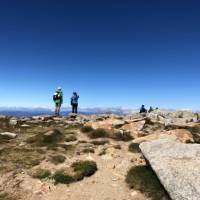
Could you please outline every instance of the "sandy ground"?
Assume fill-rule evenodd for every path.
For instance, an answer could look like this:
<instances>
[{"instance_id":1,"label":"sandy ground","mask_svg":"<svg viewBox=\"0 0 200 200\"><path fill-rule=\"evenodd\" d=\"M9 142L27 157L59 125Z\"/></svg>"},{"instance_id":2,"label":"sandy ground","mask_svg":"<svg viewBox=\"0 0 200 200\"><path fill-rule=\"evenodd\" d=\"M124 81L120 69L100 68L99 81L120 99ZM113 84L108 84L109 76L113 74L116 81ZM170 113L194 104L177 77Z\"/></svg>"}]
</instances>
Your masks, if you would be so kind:
<instances>
[{"instance_id":1,"label":"sandy ground","mask_svg":"<svg viewBox=\"0 0 200 200\"><path fill-rule=\"evenodd\" d=\"M98 170L93 176L83 179L85 180L68 185L61 184L55 185L49 180L43 180L43 181L31 178L26 171L22 171L16 174L11 173L0 178L0 187L12 194L15 193L20 194L22 200L78 200L76 199L85 200L141 200L148 199L137 191L130 190L125 181L126 174L129 168L134 165L140 163L144 162L140 154L134 154L128 151L128 146L129 142L113 142L111 139L111 144L107 145L108 147L107 154L100 156L98 155L104 146L97 146L94 154L89 154L79 155L72 157L67 157L65 163L61 164L57 167L61 168L70 165L73 161L78 160L94 160L97 164ZM53 168L53 164L45 161L39 165L44 168ZM116 149L112 148L113 144L120 144L122 149ZM83 135L84 134L79 133L79 139L89 139Z\"/></svg>"}]
</instances>

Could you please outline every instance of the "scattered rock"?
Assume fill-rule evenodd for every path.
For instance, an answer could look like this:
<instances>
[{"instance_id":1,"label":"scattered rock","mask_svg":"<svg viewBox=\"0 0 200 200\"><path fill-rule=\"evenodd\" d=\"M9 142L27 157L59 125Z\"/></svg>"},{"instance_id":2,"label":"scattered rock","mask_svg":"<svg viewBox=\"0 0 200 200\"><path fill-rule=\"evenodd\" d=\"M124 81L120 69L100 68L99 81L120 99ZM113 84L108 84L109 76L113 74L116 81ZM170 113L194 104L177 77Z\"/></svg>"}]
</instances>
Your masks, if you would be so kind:
<instances>
[{"instance_id":1,"label":"scattered rock","mask_svg":"<svg viewBox=\"0 0 200 200\"><path fill-rule=\"evenodd\" d=\"M22 124L21 127L24 128L29 128L31 126L27 124Z\"/></svg>"},{"instance_id":2,"label":"scattered rock","mask_svg":"<svg viewBox=\"0 0 200 200\"><path fill-rule=\"evenodd\" d=\"M13 139L17 137L17 134L16 133L4 132L2 133L0 133L0 138L5 139L9 139L7 140L12 139Z\"/></svg>"},{"instance_id":3,"label":"scattered rock","mask_svg":"<svg viewBox=\"0 0 200 200\"><path fill-rule=\"evenodd\" d=\"M10 125L12 126L16 126L18 124L18 120L16 119L11 119L9 122Z\"/></svg>"}]
</instances>

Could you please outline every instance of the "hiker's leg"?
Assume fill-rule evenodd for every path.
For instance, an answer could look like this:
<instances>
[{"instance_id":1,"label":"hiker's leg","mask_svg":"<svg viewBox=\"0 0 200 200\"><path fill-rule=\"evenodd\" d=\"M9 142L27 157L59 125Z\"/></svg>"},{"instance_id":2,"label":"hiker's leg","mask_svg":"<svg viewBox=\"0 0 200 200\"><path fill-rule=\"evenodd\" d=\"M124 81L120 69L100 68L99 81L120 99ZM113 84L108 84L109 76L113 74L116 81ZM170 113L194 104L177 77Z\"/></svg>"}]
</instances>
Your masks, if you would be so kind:
<instances>
[{"instance_id":1,"label":"hiker's leg","mask_svg":"<svg viewBox=\"0 0 200 200\"><path fill-rule=\"evenodd\" d=\"M72 113L74 113L74 104L72 104Z\"/></svg>"},{"instance_id":2,"label":"hiker's leg","mask_svg":"<svg viewBox=\"0 0 200 200\"><path fill-rule=\"evenodd\" d=\"M75 107L75 113L77 113L78 104L76 104Z\"/></svg>"},{"instance_id":3,"label":"hiker's leg","mask_svg":"<svg viewBox=\"0 0 200 200\"><path fill-rule=\"evenodd\" d=\"M60 108L61 106L59 104L57 114L59 117L60 113Z\"/></svg>"},{"instance_id":4,"label":"hiker's leg","mask_svg":"<svg viewBox=\"0 0 200 200\"><path fill-rule=\"evenodd\" d=\"M55 107L55 115L57 115L57 104Z\"/></svg>"}]
</instances>

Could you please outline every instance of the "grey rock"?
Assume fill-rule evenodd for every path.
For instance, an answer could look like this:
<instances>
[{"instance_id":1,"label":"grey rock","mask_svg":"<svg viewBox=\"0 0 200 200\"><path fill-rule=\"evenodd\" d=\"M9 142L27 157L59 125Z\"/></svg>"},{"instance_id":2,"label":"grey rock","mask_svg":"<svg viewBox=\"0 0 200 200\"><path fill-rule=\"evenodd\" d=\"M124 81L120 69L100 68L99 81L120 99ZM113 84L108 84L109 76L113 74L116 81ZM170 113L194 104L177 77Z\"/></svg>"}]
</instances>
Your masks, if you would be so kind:
<instances>
[{"instance_id":1,"label":"grey rock","mask_svg":"<svg viewBox=\"0 0 200 200\"><path fill-rule=\"evenodd\" d=\"M16 126L18 124L18 120L16 119L11 119L9 122L10 125L12 126Z\"/></svg>"},{"instance_id":2,"label":"grey rock","mask_svg":"<svg viewBox=\"0 0 200 200\"><path fill-rule=\"evenodd\" d=\"M147 160L158 177L160 181L173 200L199 200L200 198L200 164L200 144L185 144L176 142L176 137L172 136L164 136L158 140L147 142L140 144L140 148L144 156Z\"/></svg>"},{"instance_id":3,"label":"grey rock","mask_svg":"<svg viewBox=\"0 0 200 200\"><path fill-rule=\"evenodd\" d=\"M176 123L181 123L196 122L198 120L198 116L197 113L191 112L193 111L183 110L172 111L170 110L154 110L153 112L149 113L147 113L147 117L151 119L153 121L157 121L165 123L166 125Z\"/></svg>"},{"instance_id":4,"label":"grey rock","mask_svg":"<svg viewBox=\"0 0 200 200\"><path fill-rule=\"evenodd\" d=\"M7 117L3 115L0 115L0 121L2 119L6 119Z\"/></svg>"},{"instance_id":5,"label":"grey rock","mask_svg":"<svg viewBox=\"0 0 200 200\"><path fill-rule=\"evenodd\" d=\"M4 133L0 133L0 138L6 139L10 140L8 139L13 139L17 137L17 134L8 132L2 132Z\"/></svg>"},{"instance_id":6,"label":"grey rock","mask_svg":"<svg viewBox=\"0 0 200 200\"><path fill-rule=\"evenodd\" d=\"M27 128L31 126L27 124L26 124L22 124L21 127L23 128Z\"/></svg>"}]
</instances>

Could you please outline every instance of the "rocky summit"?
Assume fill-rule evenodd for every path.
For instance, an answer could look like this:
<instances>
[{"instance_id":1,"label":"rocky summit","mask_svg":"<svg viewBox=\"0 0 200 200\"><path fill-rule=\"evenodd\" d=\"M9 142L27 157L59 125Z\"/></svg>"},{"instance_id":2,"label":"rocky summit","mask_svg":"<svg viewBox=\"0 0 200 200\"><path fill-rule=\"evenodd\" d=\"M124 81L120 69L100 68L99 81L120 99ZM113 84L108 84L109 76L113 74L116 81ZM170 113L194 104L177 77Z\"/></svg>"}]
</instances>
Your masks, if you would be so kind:
<instances>
[{"instance_id":1,"label":"rocky summit","mask_svg":"<svg viewBox=\"0 0 200 200\"><path fill-rule=\"evenodd\" d=\"M76 200L78 199L85 200L168 200L172 199L177 200L182 199L193 200L200 199L200 193L198 186L200 181L199 176L200 129L199 114L188 111L178 111L156 110L150 113L141 114L137 113L126 115L102 114L104 115L77 115L71 114L64 117L43 116L23 117L18 118L14 117L0 116L0 199L5 200Z\"/></svg>"}]
</instances>

